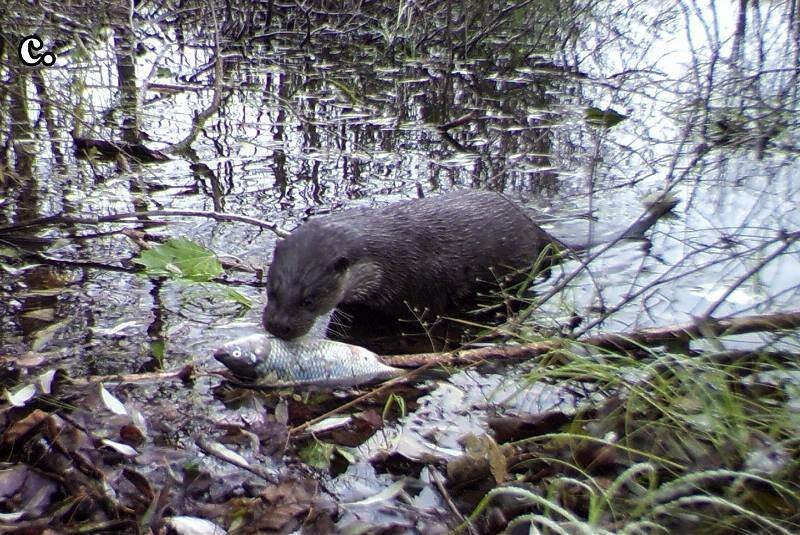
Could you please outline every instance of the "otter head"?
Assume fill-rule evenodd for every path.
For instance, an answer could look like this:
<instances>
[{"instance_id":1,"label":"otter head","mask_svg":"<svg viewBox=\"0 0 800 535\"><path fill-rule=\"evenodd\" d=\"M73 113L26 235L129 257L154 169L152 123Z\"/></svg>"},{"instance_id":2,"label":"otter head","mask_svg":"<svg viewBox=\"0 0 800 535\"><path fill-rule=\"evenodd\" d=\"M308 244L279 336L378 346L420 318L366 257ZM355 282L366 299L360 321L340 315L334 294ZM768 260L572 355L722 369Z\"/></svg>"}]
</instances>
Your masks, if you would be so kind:
<instances>
[{"instance_id":1,"label":"otter head","mask_svg":"<svg viewBox=\"0 0 800 535\"><path fill-rule=\"evenodd\" d=\"M263 315L263 324L267 331L283 339L294 339L307 333L318 317L328 313L340 303L352 295L361 278L355 275L364 272L364 263L349 254L347 244L355 238L335 227L316 223L312 221L302 226L285 239L277 243L268 273L267 302Z\"/></svg>"}]
</instances>

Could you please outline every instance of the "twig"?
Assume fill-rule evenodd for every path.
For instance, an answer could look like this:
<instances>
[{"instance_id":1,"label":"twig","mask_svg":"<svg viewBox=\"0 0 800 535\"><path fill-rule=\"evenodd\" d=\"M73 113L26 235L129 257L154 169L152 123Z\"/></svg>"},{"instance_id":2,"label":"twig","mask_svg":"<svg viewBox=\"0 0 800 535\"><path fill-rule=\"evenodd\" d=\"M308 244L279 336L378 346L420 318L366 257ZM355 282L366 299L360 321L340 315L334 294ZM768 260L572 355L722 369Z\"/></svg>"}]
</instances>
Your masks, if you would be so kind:
<instances>
[{"instance_id":1,"label":"twig","mask_svg":"<svg viewBox=\"0 0 800 535\"><path fill-rule=\"evenodd\" d=\"M77 261L52 257L38 252L22 251L22 255L26 257L32 258L43 264L64 267L76 268L80 269L87 268L113 272L130 273L137 273L136 268L110 264L102 262L90 261Z\"/></svg>"},{"instance_id":2,"label":"twig","mask_svg":"<svg viewBox=\"0 0 800 535\"><path fill-rule=\"evenodd\" d=\"M478 112L474 110L462 116L447 123L438 126L437 129L440 131L447 131L451 129L468 123L478 118L479 115Z\"/></svg>"},{"instance_id":3,"label":"twig","mask_svg":"<svg viewBox=\"0 0 800 535\"><path fill-rule=\"evenodd\" d=\"M120 384L137 383L158 382L175 379L185 381L196 375L192 365L187 365L178 369L168 371L110 375L97 375L84 378L75 378L71 379L72 383L79 385L100 384Z\"/></svg>"},{"instance_id":4,"label":"twig","mask_svg":"<svg viewBox=\"0 0 800 535\"><path fill-rule=\"evenodd\" d=\"M443 484L436 468L431 465L427 465L428 471L434 483L440 494L452 512L468 530L472 535L477 535L478 533L470 519L464 517L453 502L449 494Z\"/></svg>"},{"instance_id":5,"label":"twig","mask_svg":"<svg viewBox=\"0 0 800 535\"><path fill-rule=\"evenodd\" d=\"M598 347L619 350L636 349L646 346L655 346L677 341L684 341L711 336L729 336L748 333L800 329L800 310L787 312L722 319L708 319L663 327L644 329L627 333L612 333L589 337L577 342ZM296 434L314 424L351 407L402 382L407 382L429 368L439 365L445 366L471 364L491 359L529 359L563 346L571 341L561 338L520 345L499 345L459 351L383 356L378 358L386 365L414 369L408 373L386 382L379 387L356 398L318 417L290 430L290 434ZM175 379L184 379L195 372L190 365L178 370L140 374L97 376L74 380L81 384L92 383L139 382ZM220 375L226 379L225 369L201 371L199 375Z\"/></svg>"},{"instance_id":6,"label":"twig","mask_svg":"<svg viewBox=\"0 0 800 535\"><path fill-rule=\"evenodd\" d=\"M277 483L278 479L278 474L273 474L268 472L259 466L255 466L237 459L228 454L222 450L222 446L198 435L195 439L195 444L205 453L230 464L248 471L270 483Z\"/></svg>"},{"instance_id":7,"label":"twig","mask_svg":"<svg viewBox=\"0 0 800 535\"><path fill-rule=\"evenodd\" d=\"M270 222L251 217L210 211L192 210L149 210L151 211L131 212L100 216L72 216L60 215L47 216L0 227L0 233L38 226L66 224L81 224L94 225L109 222L127 222L126 219L140 219L146 217L202 217L225 222L237 221L249 224L272 231L279 237L288 237L289 232Z\"/></svg>"},{"instance_id":8,"label":"twig","mask_svg":"<svg viewBox=\"0 0 800 535\"><path fill-rule=\"evenodd\" d=\"M637 235L644 232L643 225L647 223L653 224L663 215L672 209L674 200L671 196L670 189L666 188L653 203L649 205L646 211L615 238L583 259L578 267L564 277L561 282L552 288L541 297L537 299L537 303L541 305L563 290L567 285L585 269L589 267L594 260L616 245L616 244L632 235ZM539 309L533 306L518 316L518 321L522 322ZM660 214L657 218L652 217L654 213Z\"/></svg>"},{"instance_id":9,"label":"twig","mask_svg":"<svg viewBox=\"0 0 800 535\"><path fill-rule=\"evenodd\" d=\"M415 377L424 371L441 363L434 361L424 363L415 369L401 376L395 378L384 383L379 387L356 398L317 417L289 430L289 437L296 435L313 425L358 404L363 401L383 392L399 383L406 382Z\"/></svg>"},{"instance_id":10,"label":"twig","mask_svg":"<svg viewBox=\"0 0 800 535\"><path fill-rule=\"evenodd\" d=\"M740 286L751 277L766 266L770 262L782 254L795 242L800 238L800 232L796 232L785 236L783 245L771 254L762 260L741 276L716 300L712 303L701 317L706 318L710 318L720 305Z\"/></svg>"},{"instance_id":11,"label":"twig","mask_svg":"<svg viewBox=\"0 0 800 535\"><path fill-rule=\"evenodd\" d=\"M700 273L716 263L716 260L711 260L703 263L687 271L679 272L679 265L672 266L650 283L640 287L626 294L617 304L606 308L604 314L584 324L577 330L573 333L575 338L578 338L591 330L613 314L620 310L629 303L641 295L650 291L657 286L666 284L673 281L681 279L695 273ZM743 256L750 254L758 254L776 242L783 239L779 236L777 239L759 243L744 253ZM690 252L684 257L683 262L687 261L700 253L706 249L699 249Z\"/></svg>"}]
</instances>

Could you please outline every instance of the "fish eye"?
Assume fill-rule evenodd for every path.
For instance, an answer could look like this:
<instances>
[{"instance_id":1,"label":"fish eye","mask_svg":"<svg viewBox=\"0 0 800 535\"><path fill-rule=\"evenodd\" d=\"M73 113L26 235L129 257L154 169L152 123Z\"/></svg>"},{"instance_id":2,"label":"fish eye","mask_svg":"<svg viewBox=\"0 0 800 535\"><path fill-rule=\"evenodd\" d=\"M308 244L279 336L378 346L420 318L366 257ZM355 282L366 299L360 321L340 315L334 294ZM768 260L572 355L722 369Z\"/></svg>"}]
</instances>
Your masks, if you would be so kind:
<instances>
[{"instance_id":1,"label":"fish eye","mask_svg":"<svg viewBox=\"0 0 800 535\"><path fill-rule=\"evenodd\" d=\"M241 354L241 350L239 349L234 349L236 350L232 351L232 356L235 358L240 358Z\"/></svg>"}]
</instances>

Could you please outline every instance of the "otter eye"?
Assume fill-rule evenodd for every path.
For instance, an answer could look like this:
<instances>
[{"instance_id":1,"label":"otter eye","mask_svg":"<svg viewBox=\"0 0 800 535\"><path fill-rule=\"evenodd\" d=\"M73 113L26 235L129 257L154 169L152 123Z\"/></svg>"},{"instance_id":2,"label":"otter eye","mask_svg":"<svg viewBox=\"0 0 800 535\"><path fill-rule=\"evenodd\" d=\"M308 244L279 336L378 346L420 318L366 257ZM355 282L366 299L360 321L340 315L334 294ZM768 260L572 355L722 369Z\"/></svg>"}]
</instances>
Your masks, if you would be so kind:
<instances>
[{"instance_id":1,"label":"otter eye","mask_svg":"<svg viewBox=\"0 0 800 535\"><path fill-rule=\"evenodd\" d=\"M304 297L301 303L301 306L305 308L311 308L313 307L315 303L315 299L312 297Z\"/></svg>"}]
</instances>

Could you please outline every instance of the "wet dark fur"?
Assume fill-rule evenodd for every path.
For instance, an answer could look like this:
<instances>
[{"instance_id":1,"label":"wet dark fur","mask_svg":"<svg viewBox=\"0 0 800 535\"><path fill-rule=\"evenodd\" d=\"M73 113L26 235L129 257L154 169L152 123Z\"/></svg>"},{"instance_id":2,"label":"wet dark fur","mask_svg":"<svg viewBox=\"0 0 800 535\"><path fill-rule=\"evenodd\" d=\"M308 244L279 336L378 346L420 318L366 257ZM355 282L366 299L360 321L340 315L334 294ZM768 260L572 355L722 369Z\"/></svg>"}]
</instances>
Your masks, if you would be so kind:
<instances>
[{"instance_id":1,"label":"wet dark fur","mask_svg":"<svg viewBox=\"0 0 800 535\"><path fill-rule=\"evenodd\" d=\"M348 306L364 311L373 310L389 317L409 317L409 305L436 315L451 312L473 296L483 283L494 283L499 275L512 270L526 269L536 262L542 249L553 240L516 205L502 195L491 192L468 191L397 203L374 209L354 209L308 221L278 243L268 275L268 302L263 315L265 329L280 337L289 339L304 335L317 317L340 305L346 310Z\"/></svg>"}]
</instances>

